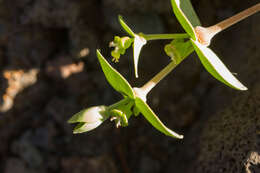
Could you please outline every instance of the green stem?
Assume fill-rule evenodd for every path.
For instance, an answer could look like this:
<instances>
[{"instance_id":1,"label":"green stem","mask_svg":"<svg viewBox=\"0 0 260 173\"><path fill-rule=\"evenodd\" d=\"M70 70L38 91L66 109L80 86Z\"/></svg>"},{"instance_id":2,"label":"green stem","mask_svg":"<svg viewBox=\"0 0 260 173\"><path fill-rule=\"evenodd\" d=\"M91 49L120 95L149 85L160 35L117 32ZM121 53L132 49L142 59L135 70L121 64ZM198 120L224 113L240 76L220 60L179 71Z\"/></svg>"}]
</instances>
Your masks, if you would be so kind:
<instances>
[{"instance_id":1,"label":"green stem","mask_svg":"<svg viewBox=\"0 0 260 173\"><path fill-rule=\"evenodd\" d=\"M127 97L113 104L108 107L108 110L111 110L117 108L117 107L126 103L131 99Z\"/></svg>"},{"instance_id":2,"label":"green stem","mask_svg":"<svg viewBox=\"0 0 260 173\"><path fill-rule=\"evenodd\" d=\"M189 35L185 33L181 34L139 34L143 37L148 41L151 40L155 40L170 39L180 39L189 38Z\"/></svg>"},{"instance_id":3,"label":"green stem","mask_svg":"<svg viewBox=\"0 0 260 173\"><path fill-rule=\"evenodd\" d=\"M188 57L189 54L187 54L181 61L177 63L174 61L173 60L157 74L150 80L139 89L141 90L142 94L146 96L151 90L153 88L164 78L179 64L187 57Z\"/></svg>"}]
</instances>

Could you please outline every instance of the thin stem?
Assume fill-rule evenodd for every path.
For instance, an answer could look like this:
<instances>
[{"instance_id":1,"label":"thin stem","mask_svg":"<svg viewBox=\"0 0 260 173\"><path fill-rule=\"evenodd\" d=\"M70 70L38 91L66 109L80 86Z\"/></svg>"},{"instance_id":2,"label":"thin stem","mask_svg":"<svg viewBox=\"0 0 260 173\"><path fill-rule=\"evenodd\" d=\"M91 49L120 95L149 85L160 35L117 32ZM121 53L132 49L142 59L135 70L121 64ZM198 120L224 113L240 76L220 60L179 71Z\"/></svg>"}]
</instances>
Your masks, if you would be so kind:
<instances>
[{"instance_id":1,"label":"thin stem","mask_svg":"<svg viewBox=\"0 0 260 173\"><path fill-rule=\"evenodd\" d=\"M213 26L206 28L209 30L210 30L215 33L214 35L221 31L222 31L227 28L250 16L260 11L260 3L257 4L235 15L221 22L220 22Z\"/></svg>"},{"instance_id":2,"label":"thin stem","mask_svg":"<svg viewBox=\"0 0 260 173\"><path fill-rule=\"evenodd\" d=\"M162 70L157 74L149 81L140 88L145 96L146 95L147 95L151 89L157 85L162 79L174 69L177 65L173 60L171 63L170 63Z\"/></svg>"},{"instance_id":3,"label":"thin stem","mask_svg":"<svg viewBox=\"0 0 260 173\"><path fill-rule=\"evenodd\" d=\"M141 34L141 36L145 38L147 41L151 40L155 40L170 39L180 39L189 38L189 35L185 33L181 34Z\"/></svg>"},{"instance_id":4,"label":"thin stem","mask_svg":"<svg viewBox=\"0 0 260 173\"><path fill-rule=\"evenodd\" d=\"M122 105L126 103L130 100L128 97L125 98L113 104L108 107L108 110L111 110L118 107L118 106Z\"/></svg>"},{"instance_id":5,"label":"thin stem","mask_svg":"<svg viewBox=\"0 0 260 173\"><path fill-rule=\"evenodd\" d=\"M199 42L202 44L207 46L210 45L211 39L218 33L244 19L260 11L260 3L257 4L233 16L221 22L209 27L204 27L198 26L195 28L196 36Z\"/></svg>"}]
</instances>

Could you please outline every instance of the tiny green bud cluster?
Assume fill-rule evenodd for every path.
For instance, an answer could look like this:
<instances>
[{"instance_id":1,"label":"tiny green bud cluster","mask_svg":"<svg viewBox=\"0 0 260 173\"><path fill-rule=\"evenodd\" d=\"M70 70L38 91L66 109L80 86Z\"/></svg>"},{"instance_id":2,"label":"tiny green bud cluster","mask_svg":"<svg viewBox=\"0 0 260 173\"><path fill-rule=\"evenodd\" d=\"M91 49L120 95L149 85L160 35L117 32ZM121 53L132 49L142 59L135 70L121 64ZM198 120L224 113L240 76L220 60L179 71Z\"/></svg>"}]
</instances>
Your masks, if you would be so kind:
<instances>
[{"instance_id":1,"label":"tiny green bud cluster","mask_svg":"<svg viewBox=\"0 0 260 173\"><path fill-rule=\"evenodd\" d=\"M111 51L111 56L113 57L112 61L117 62L119 61L120 56L125 54L126 49L128 49L131 45L133 41L132 39L126 36L124 37L115 36L113 41L111 43L110 41L109 47L114 47L114 49L115 50Z\"/></svg>"},{"instance_id":2,"label":"tiny green bud cluster","mask_svg":"<svg viewBox=\"0 0 260 173\"><path fill-rule=\"evenodd\" d=\"M172 41L169 44L165 45L164 49L166 53L170 58L171 56L172 61L174 61L176 65L178 64L186 57L191 53L194 51L193 47L190 41L186 41L183 39L176 39Z\"/></svg>"}]
</instances>

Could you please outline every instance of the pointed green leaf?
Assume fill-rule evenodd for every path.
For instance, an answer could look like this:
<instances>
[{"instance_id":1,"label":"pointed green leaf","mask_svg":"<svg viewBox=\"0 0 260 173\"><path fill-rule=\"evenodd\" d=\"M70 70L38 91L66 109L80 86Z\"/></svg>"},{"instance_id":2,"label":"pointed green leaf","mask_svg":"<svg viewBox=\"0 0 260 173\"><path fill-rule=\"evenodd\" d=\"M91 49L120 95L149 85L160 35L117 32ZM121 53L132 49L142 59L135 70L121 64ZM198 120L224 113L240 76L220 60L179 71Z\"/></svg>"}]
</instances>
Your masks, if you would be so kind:
<instances>
[{"instance_id":1,"label":"pointed green leaf","mask_svg":"<svg viewBox=\"0 0 260 173\"><path fill-rule=\"evenodd\" d=\"M102 122L96 122L92 123L81 123L77 124L75 128L73 129L73 133L75 134L80 133L87 132L94 129L98 127Z\"/></svg>"},{"instance_id":2,"label":"pointed green leaf","mask_svg":"<svg viewBox=\"0 0 260 173\"><path fill-rule=\"evenodd\" d=\"M201 26L200 20L199 19L194 9L190 0L179 0L181 1L180 6L181 9L187 18L194 28L197 26Z\"/></svg>"},{"instance_id":3,"label":"pointed green leaf","mask_svg":"<svg viewBox=\"0 0 260 173\"><path fill-rule=\"evenodd\" d=\"M184 29L190 36L193 40L196 40L195 31L194 32L194 27L200 25L199 19L198 18L189 0L171 0L171 2L173 9L174 13L176 16L176 17Z\"/></svg>"},{"instance_id":4,"label":"pointed green leaf","mask_svg":"<svg viewBox=\"0 0 260 173\"><path fill-rule=\"evenodd\" d=\"M232 74L218 57L213 51L205 46L200 44L199 42L191 40L194 47L200 59L200 60L207 71L217 79L227 85L233 88L240 90L247 90L247 88L235 78Z\"/></svg>"},{"instance_id":5,"label":"pointed green leaf","mask_svg":"<svg viewBox=\"0 0 260 173\"><path fill-rule=\"evenodd\" d=\"M130 36L135 37L135 34L130 28L124 21L122 16L120 14L118 17L119 22L123 28Z\"/></svg>"},{"instance_id":6,"label":"pointed green leaf","mask_svg":"<svg viewBox=\"0 0 260 173\"><path fill-rule=\"evenodd\" d=\"M146 40L142 37L138 35L135 35L134 39L133 48L133 53L134 63L135 75L137 79L138 77L138 67L139 57L142 47L146 44Z\"/></svg>"},{"instance_id":7,"label":"pointed green leaf","mask_svg":"<svg viewBox=\"0 0 260 173\"><path fill-rule=\"evenodd\" d=\"M135 100L136 105L137 107L146 119L158 130L166 135L177 138L182 139L183 137L183 135L180 135L174 132L165 126L155 114L147 104L141 99L137 97Z\"/></svg>"},{"instance_id":8,"label":"pointed green leaf","mask_svg":"<svg viewBox=\"0 0 260 173\"><path fill-rule=\"evenodd\" d=\"M134 93L130 85L121 74L114 69L105 59L99 51L98 49L97 52L97 56L107 80L114 89L119 92L123 94L124 95L128 96L131 98L135 98Z\"/></svg>"}]
</instances>

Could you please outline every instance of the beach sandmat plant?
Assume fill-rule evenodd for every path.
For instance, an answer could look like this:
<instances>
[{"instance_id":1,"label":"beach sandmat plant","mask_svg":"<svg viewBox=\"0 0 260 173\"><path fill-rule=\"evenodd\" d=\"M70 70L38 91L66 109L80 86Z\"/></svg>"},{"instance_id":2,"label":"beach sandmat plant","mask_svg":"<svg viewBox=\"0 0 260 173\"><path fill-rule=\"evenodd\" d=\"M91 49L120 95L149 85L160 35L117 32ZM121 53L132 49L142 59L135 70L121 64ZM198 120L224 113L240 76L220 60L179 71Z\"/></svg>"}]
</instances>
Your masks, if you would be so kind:
<instances>
[{"instance_id":1,"label":"beach sandmat plant","mask_svg":"<svg viewBox=\"0 0 260 173\"><path fill-rule=\"evenodd\" d=\"M141 87L132 87L122 75L108 63L99 50L96 51L97 57L103 72L108 82L113 88L116 91L123 95L121 100L109 106L105 106L103 105L87 108L72 116L68 121L68 123L75 123L76 125L73 131L75 133L80 133L87 132L96 128L102 124L105 120L109 119L115 122L116 127L124 127L128 126L128 120L132 117L138 116L140 114L155 128L159 131L168 136L179 139L183 139L183 136L173 131L163 124L159 118L146 102L147 94L166 76L179 64L193 52L196 52L202 64L209 73L215 78L224 84L232 88L243 91L247 89L228 69L216 54L209 48L212 38L218 33L234 24L251 15L260 11L260 3L253 6L215 25L208 27L202 27L199 19L192 6L190 0L171 0L172 9L177 19L180 23L186 33L160 34L153 34L135 33L127 24L123 19L123 17L119 15L118 20L124 30L129 36L115 36L113 41L108 45L114 49L111 51L112 61L119 62L120 57L125 54L125 51L132 46L133 50L133 56L135 75L138 78L138 63L142 47L145 46L148 41L155 40L160 40L164 39L171 40L164 48L165 53L170 57L170 63L159 72L150 80Z\"/></svg>"}]
</instances>

